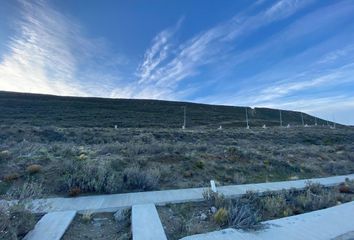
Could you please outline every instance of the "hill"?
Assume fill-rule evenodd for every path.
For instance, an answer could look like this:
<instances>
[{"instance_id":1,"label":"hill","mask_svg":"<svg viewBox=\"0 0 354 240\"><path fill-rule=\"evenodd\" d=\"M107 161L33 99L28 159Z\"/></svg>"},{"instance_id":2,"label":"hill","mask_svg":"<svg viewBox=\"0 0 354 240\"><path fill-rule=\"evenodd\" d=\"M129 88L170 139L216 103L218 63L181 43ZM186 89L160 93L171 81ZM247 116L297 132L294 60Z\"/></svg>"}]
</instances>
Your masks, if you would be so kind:
<instances>
[{"instance_id":1,"label":"hill","mask_svg":"<svg viewBox=\"0 0 354 240\"><path fill-rule=\"evenodd\" d=\"M64 97L48 95L17 93L0 91L0 113L0 125L15 124L41 126L76 127L110 127L116 125L119 127L135 127L139 128L150 127L178 128L183 125L183 107L185 106L187 110L187 127L202 127L206 126L215 127L222 125L225 127L238 127L245 126L245 107L240 107L202 104L193 103L155 100L121 99L95 98L73 97ZM267 108L255 108L253 109L248 107L249 123L252 126L261 126L265 124L268 126L279 126L279 110ZM301 112L290 111L282 110L283 125L302 125ZM304 123L311 125L315 124L315 117L307 114L303 113ZM326 120L317 119L318 125L327 124Z\"/></svg>"}]
</instances>

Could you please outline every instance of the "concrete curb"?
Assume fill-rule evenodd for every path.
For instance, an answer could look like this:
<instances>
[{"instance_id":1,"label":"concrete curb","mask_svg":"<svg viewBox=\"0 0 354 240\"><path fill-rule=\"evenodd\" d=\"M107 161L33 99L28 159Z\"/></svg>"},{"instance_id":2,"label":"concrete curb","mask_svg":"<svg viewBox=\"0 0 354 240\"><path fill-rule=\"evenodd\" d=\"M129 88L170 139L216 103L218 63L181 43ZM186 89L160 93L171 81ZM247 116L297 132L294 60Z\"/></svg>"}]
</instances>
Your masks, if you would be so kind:
<instances>
[{"instance_id":1,"label":"concrete curb","mask_svg":"<svg viewBox=\"0 0 354 240\"><path fill-rule=\"evenodd\" d=\"M156 208L154 204L145 204L141 205L134 205L132 208L132 230L133 240L167 240L163 227L161 222Z\"/></svg>"},{"instance_id":2,"label":"concrete curb","mask_svg":"<svg viewBox=\"0 0 354 240\"><path fill-rule=\"evenodd\" d=\"M167 190L160 191L142 192L106 195L90 196L71 198L53 198L33 200L30 205L33 212L40 212L42 213L56 211L75 211L82 212L86 211L101 212L114 212L121 208L128 208L134 205L145 204L152 203L156 205L163 205L169 203L177 203L197 201L203 201L203 193L206 188L191 188L189 189ZM301 189L305 187L308 181L320 183L326 186L332 186L344 182L346 178L354 179L354 174L338 176L331 177L289 181L252 184L221 186L216 189L227 197L241 196L248 191L257 191L261 193L269 191L276 191L293 188ZM12 204L5 201L3 204Z\"/></svg>"},{"instance_id":3,"label":"concrete curb","mask_svg":"<svg viewBox=\"0 0 354 240\"><path fill-rule=\"evenodd\" d=\"M51 240L60 240L73 220L76 214L76 211L65 211L61 212L54 212L48 213L42 217L36 225L34 229L27 234L24 238L24 240L42 240L46 239Z\"/></svg>"}]
</instances>

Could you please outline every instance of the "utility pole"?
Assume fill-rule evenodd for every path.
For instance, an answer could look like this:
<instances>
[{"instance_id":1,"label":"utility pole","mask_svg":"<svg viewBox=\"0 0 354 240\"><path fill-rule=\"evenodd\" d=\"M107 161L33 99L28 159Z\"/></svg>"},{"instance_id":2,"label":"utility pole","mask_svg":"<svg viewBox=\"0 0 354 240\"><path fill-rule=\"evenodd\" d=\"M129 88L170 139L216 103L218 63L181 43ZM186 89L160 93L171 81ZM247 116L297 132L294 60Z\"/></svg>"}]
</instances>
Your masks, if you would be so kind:
<instances>
[{"instance_id":1,"label":"utility pole","mask_svg":"<svg viewBox=\"0 0 354 240\"><path fill-rule=\"evenodd\" d=\"M283 126L282 121L282 112L283 111L279 110L280 120L280 127L282 127Z\"/></svg>"},{"instance_id":2,"label":"utility pole","mask_svg":"<svg viewBox=\"0 0 354 240\"><path fill-rule=\"evenodd\" d=\"M301 116L302 126L304 126L304 122L303 113L301 111Z\"/></svg>"},{"instance_id":3,"label":"utility pole","mask_svg":"<svg viewBox=\"0 0 354 240\"><path fill-rule=\"evenodd\" d=\"M246 124L247 124L246 128L249 129L249 125L248 114L247 107L245 108L246 116Z\"/></svg>"},{"instance_id":4,"label":"utility pole","mask_svg":"<svg viewBox=\"0 0 354 240\"><path fill-rule=\"evenodd\" d=\"M186 106L183 106L184 112L184 119L182 129L185 129L186 127Z\"/></svg>"}]
</instances>

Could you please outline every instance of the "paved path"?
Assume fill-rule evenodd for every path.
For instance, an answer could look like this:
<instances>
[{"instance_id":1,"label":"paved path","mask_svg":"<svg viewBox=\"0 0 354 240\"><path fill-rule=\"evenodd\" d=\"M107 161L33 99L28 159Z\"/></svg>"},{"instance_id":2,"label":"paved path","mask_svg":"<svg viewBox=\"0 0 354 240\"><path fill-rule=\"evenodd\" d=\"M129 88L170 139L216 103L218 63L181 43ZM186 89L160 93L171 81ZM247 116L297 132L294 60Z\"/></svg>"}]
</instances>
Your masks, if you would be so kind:
<instances>
[{"instance_id":1,"label":"paved path","mask_svg":"<svg viewBox=\"0 0 354 240\"><path fill-rule=\"evenodd\" d=\"M158 213L154 204L145 204L141 205L134 205L132 208L132 230L133 240L167 240L164 230L159 217Z\"/></svg>"},{"instance_id":2,"label":"paved path","mask_svg":"<svg viewBox=\"0 0 354 240\"><path fill-rule=\"evenodd\" d=\"M61 212L52 212L44 215L40 220L35 226L36 227L25 236L24 240L60 240L76 215L76 211L65 211Z\"/></svg>"},{"instance_id":3,"label":"paved path","mask_svg":"<svg viewBox=\"0 0 354 240\"><path fill-rule=\"evenodd\" d=\"M190 236L180 239L183 240L232 240L238 239L243 240L304 240L330 240L354 230L354 202L351 202L330 208L303 214L295 216L278 219L264 222L270 226L264 230L253 232L246 232L229 229L209 233Z\"/></svg>"},{"instance_id":4,"label":"paved path","mask_svg":"<svg viewBox=\"0 0 354 240\"><path fill-rule=\"evenodd\" d=\"M192 188L188 189L170 190L144 192L118 194L104 195L69 198L59 198L39 199L32 202L33 211L38 212L65 211L73 210L82 212L87 210L99 212L108 211L113 212L120 208L127 208L135 205L151 203L162 205L168 203L177 203L203 200L202 192L207 188ZM223 194L227 197L239 196L250 190L262 192L294 188L304 188L307 182L308 181L317 182L327 186L335 185L345 181L345 178L354 179L354 174L351 175L337 176L325 178L320 178L305 180L301 180L277 182L224 186L217 188L219 192Z\"/></svg>"}]
</instances>

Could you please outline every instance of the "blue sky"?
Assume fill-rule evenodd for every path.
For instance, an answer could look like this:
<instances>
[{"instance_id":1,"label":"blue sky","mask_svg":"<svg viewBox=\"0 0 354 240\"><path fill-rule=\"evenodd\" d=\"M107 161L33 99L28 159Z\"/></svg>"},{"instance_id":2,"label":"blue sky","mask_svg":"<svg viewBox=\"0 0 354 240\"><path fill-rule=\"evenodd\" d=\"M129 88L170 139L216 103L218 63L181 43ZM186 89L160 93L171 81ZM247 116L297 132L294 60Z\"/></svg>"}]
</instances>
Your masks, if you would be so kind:
<instances>
[{"instance_id":1,"label":"blue sky","mask_svg":"<svg viewBox=\"0 0 354 240\"><path fill-rule=\"evenodd\" d=\"M269 107L303 111L317 116L347 124L354 124L354 1L350 0L260 0L256 1L242 0L235 1L199 0L112 0L108 1L66 0L33 1L15 0L0 0L0 90L80 96L93 96L119 98L146 98L172 100L183 100L204 103L259 107Z\"/></svg>"}]
</instances>

